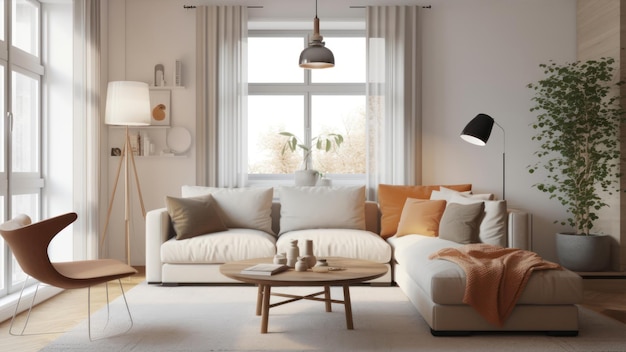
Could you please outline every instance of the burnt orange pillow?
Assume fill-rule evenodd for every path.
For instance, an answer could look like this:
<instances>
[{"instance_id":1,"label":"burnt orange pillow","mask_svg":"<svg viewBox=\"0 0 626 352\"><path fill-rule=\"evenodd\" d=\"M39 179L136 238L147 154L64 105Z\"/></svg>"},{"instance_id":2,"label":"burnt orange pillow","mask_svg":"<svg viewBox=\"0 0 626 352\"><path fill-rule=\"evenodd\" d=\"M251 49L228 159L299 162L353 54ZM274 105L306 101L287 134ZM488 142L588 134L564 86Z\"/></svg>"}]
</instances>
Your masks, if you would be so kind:
<instances>
[{"instance_id":1,"label":"burnt orange pillow","mask_svg":"<svg viewBox=\"0 0 626 352\"><path fill-rule=\"evenodd\" d=\"M386 238L390 237L396 234L403 207L407 198L424 199L429 199L433 190L440 190L441 186L461 192L467 191L471 191L472 184L444 185L417 185L413 186L403 185L396 185L380 184L378 187L378 201L381 212L381 237Z\"/></svg>"},{"instance_id":2,"label":"burnt orange pillow","mask_svg":"<svg viewBox=\"0 0 626 352\"><path fill-rule=\"evenodd\" d=\"M433 237L437 237L439 233L439 228L440 222L446 207L446 200L428 200L409 198L406 201L402 211L396 235L399 237L410 234L415 234Z\"/></svg>"}]
</instances>

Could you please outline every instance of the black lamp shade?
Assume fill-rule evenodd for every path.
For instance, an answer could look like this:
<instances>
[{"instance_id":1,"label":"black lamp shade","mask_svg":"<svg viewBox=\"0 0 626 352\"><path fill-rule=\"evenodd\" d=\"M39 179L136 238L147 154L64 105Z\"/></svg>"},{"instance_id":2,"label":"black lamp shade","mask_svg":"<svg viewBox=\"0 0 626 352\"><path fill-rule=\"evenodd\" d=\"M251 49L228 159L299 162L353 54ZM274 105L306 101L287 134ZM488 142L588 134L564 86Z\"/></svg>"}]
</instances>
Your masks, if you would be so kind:
<instances>
[{"instance_id":1,"label":"black lamp shade","mask_svg":"<svg viewBox=\"0 0 626 352\"><path fill-rule=\"evenodd\" d=\"M466 125L461 134L461 138L466 141L473 144L477 145L482 146L486 145L491 133L494 123L494 119L488 115L480 113L474 118Z\"/></svg>"}]
</instances>

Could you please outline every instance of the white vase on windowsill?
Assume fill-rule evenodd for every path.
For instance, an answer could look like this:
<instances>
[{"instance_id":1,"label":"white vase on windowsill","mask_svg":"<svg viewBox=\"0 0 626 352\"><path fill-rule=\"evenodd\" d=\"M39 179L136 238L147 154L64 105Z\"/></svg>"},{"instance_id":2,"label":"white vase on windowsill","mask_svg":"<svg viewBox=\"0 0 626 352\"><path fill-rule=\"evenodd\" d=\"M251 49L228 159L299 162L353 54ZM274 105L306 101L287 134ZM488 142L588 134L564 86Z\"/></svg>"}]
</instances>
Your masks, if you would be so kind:
<instances>
[{"instance_id":1,"label":"white vase on windowsill","mask_svg":"<svg viewBox=\"0 0 626 352\"><path fill-rule=\"evenodd\" d=\"M319 177L319 172L315 170L304 169L302 170L298 170L294 172L295 178L295 186L314 186L317 184Z\"/></svg>"}]
</instances>

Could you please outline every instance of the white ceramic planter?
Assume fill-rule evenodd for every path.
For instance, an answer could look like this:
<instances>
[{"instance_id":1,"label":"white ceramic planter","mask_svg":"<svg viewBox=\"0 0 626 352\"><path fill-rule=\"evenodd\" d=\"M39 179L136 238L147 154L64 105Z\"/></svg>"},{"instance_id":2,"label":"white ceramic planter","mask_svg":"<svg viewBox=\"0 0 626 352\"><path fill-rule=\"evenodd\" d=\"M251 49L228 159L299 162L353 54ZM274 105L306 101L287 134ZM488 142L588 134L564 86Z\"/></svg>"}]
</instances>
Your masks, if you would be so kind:
<instances>
[{"instance_id":1,"label":"white ceramic planter","mask_svg":"<svg viewBox=\"0 0 626 352\"><path fill-rule=\"evenodd\" d=\"M315 170L297 170L295 173L295 186L315 186L318 180L319 176L319 172Z\"/></svg>"}]
</instances>

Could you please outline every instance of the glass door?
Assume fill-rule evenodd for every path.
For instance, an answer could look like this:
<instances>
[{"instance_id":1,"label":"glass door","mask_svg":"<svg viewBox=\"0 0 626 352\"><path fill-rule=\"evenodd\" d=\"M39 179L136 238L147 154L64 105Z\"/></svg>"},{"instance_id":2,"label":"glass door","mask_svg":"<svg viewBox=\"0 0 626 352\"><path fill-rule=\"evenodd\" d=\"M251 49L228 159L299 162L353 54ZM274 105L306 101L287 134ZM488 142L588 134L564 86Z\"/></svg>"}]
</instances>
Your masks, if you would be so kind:
<instances>
[{"instance_id":1,"label":"glass door","mask_svg":"<svg viewBox=\"0 0 626 352\"><path fill-rule=\"evenodd\" d=\"M2 4L2 42L0 46L0 81L2 121L0 125L0 221L5 221L21 213L28 214L34 222L40 220L41 202L41 191L44 185L41 167L41 83L43 72L40 55L40 2L32 0L0 0ZM26 277L3 241L0 257L0 275L2 276L0 297L20 289Z\"/></svg>"}]
</instances>

